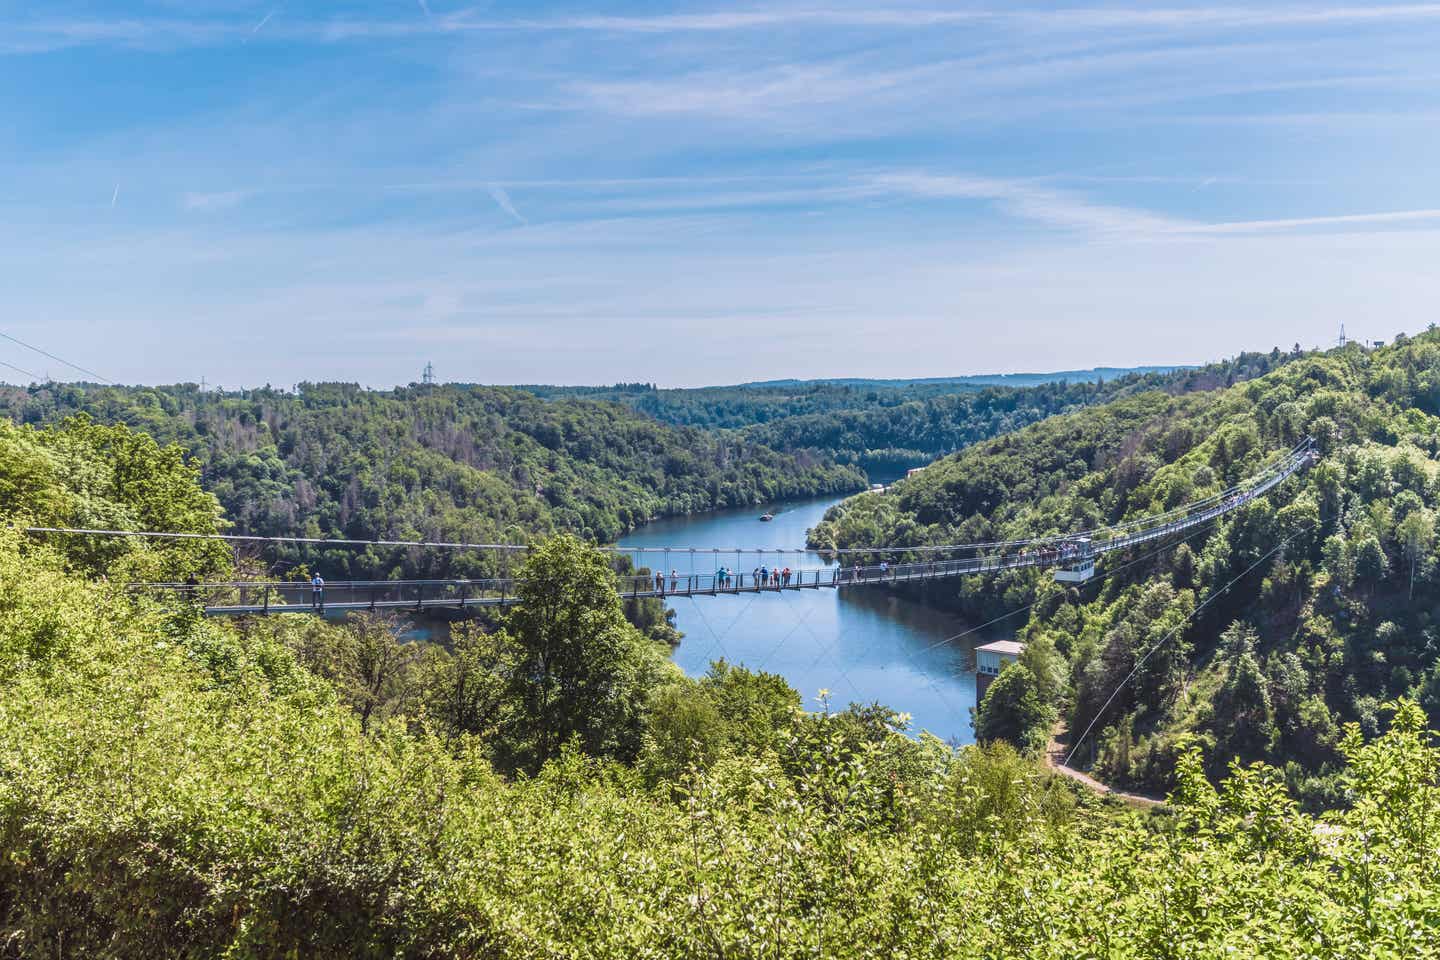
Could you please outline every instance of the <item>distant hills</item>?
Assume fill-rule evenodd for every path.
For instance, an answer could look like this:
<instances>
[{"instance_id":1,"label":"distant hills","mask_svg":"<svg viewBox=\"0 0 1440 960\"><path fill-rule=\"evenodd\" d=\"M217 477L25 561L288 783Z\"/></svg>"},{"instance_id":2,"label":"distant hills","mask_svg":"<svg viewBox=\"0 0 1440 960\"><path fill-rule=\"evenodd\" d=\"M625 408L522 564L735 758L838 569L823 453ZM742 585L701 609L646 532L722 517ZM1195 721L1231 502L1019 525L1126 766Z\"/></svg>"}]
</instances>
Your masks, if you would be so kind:
<instances>
[{"instance_id":1,"label":"distant hills","mask_svg":"<svg viewBox=\"0 0 1440 960\"><path fill-rule=\"evenodd\" d=\"M1075 370L1035 373L1016 373L973 375L949 377L899 379L846 378L798 379L785 379L747 382L736 386L748 388L800 387L814 385L897 388L926 385L970 387L977 389L994 386L1027 387L1056 383L1092 382L1098 380L1110 380L1129 375L1166 374L1181 370L1194 369L1196 365L1157 365L1119 368L1113 367L1098 367L1087 370Z\"/></svg>"},{"instance_id":2,"label":"distant hills","mask_svg":"<svg viewBox=\"0 0 1440 960\"><path fill-rule=\"evenodd\" d=\"M1129 367L1099 367L1083 370L1025 373L1004 373L918 378L851 378L843 377L804 379L788 378L694 387L660 388L652 382L632 382L598 385L520 384L513 387L546 397L605 394L632 394L652 392L691 393L708 391L798 389L813 387L833 387L899 389L918 387L944 389L948 391L994 387L1024 388L1048 384L1108 381L1127 376L1162 375L1185 370L1197 369L1199 365L1153 365Z\"/></svg>"}]
</instances>

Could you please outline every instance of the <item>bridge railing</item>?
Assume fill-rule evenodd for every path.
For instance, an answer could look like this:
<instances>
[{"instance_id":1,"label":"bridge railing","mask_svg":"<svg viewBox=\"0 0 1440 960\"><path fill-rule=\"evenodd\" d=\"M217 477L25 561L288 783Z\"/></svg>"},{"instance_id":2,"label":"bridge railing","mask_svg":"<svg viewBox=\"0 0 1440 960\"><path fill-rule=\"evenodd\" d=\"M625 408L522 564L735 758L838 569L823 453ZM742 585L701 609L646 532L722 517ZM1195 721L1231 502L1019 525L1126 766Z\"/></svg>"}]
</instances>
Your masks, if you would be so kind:
<instances>
[{"instance_id":1,"label":"bridge railing","mask_svg":"<svg viewBox=\"0 0 1440 960\"><path fill-rule=\"evenodd\" d=\"M307 612L329 606L350 609L391 609L407 607L452 606L458 607L492 605L513 600L515 580L510 579L487 580L346 581L326 582L320 590L307 581L283 581L144 584L136 587L140 592L170 597L218 612L240 610L266 613Z\"/></svg>"}]
</instances>

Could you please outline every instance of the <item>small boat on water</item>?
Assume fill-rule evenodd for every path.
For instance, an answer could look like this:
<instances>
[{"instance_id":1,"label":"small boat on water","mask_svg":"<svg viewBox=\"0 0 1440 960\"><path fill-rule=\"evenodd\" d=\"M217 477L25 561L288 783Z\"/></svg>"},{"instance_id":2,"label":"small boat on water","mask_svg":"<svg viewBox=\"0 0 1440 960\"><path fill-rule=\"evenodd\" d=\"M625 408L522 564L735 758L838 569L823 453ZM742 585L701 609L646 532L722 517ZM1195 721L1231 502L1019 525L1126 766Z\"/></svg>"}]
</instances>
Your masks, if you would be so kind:
<instances>
[{"instance_id":1,"label":"small boat on water","mask_svg":"<svg viewBox=\"0 0 1440 960\"><path fill-rule=\"evenodd\" d=\"M765 522L771 521L775 518L771 513L766 513L759 517L760 521Z\"/></svg>"}]
</instances>

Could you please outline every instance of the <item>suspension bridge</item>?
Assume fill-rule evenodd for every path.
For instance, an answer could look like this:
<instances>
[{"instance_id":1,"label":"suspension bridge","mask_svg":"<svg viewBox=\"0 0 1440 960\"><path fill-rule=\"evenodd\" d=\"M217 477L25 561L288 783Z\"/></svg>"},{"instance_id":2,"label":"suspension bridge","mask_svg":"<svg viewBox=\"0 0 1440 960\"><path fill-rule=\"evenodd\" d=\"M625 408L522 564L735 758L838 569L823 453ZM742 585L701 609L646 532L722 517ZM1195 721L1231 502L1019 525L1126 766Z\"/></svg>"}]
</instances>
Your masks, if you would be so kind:
<instances>
[{"instance_id":1,"label":"suspension bridge","mask_svg":"<svg viewBox=\"0 0 1440 960\"><path fill-rule=\"evenodd\" d=\"M1096 562L1107 555L1198 529L1262 497L1318 459L1313 440L1307 439L1261 472L1218 494L1160 513L1109 526L1044 538L966 544L859 547L817 551L804 548L636 547L615 546L602 549L630 555L641 573L617 578L616 590L626 599L719 596L903 584L995 573L1015 569L1049 569L1060 582L1081 583L1095 575ZM131 584L132 590L184 600L213 616L394 609L459 611L518 603L525 583L517 577L484 579L351 581L325 583L320 589L306 581L250 581ZM525 552L529 546L510 544L476 544L316 539L32 528L33 533L88 534L356 546L407 546ZM720 564L723 557L755 555L755 570L735 572ZM676 555L687 557L690 573L664 572ZM802 558L816 558L835 558L824 567L802 567ZM709 556L714 562L714 572L694 573L694 565ZM644 559L659 553L664 565L650 573ZM796 568L779 568L790 553L796 557Z\"/></svg>"}]
</instances>

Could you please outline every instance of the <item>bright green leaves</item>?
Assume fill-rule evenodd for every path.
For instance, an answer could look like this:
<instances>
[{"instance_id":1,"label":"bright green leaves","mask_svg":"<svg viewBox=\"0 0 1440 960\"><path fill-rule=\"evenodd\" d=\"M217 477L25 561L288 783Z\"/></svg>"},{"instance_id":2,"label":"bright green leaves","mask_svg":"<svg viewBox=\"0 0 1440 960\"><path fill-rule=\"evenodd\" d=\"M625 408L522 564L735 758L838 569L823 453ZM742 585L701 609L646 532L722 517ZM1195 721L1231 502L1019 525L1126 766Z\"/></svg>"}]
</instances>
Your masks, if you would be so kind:
<instances>
[{"instance_id":1,"label":"bright green leaves","mask_svg":"<svg viewBox=\"0 0 1440 960\"><path fill-rule=\"evenodd\" d=\"M216 498L200 489L197 470L177 446L162 447L150 437L121 426L101 426L79 416L51 429L37 430L0 420L0 519L31 525L138 531L212 533L224 528ZM183 580L191 576L202 578L229 570L230 547L217 542L64 535L52 535L53 542L84 572L129 580Z\"/></svg>"}]
</instances>

